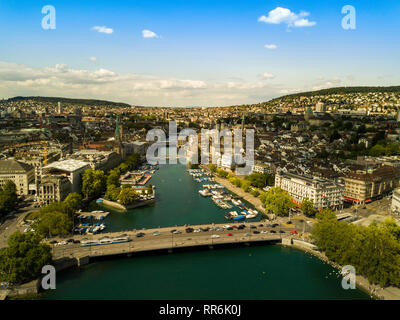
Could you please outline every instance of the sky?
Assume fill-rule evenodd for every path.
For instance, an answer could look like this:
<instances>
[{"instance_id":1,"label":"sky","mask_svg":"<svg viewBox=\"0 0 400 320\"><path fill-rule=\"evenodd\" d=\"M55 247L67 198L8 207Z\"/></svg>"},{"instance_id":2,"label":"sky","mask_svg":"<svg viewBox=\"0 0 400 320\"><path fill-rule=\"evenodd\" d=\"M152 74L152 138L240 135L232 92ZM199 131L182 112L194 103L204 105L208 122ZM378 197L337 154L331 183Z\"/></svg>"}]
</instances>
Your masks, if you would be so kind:
<instances>
[{"instance_id":1,"label":"sky","mask_svg":"<svg viewBox=\"0 0 400 320\"><path fill-rule=\"evenodd\" d=\"M259 103L285 94L341 86L379 86L400 85L400 43L399 39L400 21L400 0L375 1L360 0L332 1L290 0L285 1L255 0L173 0L131 1L125 0L103 1L49 0L45 2L34 0L0 0L0 98L35 95L80 98L103 99L147 106L220 106ZM343 29L342 19L347 16L341 9L350 4L355 10L355 29ZM55 19L47 19L50 11L42 10L46 5L55 9Z\"/></svg>"}]
</instances>

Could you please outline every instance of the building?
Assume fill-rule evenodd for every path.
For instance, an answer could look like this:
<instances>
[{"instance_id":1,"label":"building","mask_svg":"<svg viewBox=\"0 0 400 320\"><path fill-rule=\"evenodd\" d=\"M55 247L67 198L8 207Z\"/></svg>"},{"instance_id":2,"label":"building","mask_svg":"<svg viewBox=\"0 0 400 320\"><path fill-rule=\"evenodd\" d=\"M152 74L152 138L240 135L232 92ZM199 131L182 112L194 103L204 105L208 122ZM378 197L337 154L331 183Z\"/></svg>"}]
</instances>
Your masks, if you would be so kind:
<instances>
[{"instance_id":1,"label":"building","mask_svg":"<svg viewBox=\"0 0 400 320\"><path fill-rule=\"evenodd\" d=\"M6 184L7 181L13 181L16 186L18 196L19 195L26 195L30 194L29 185L34 184L35 176L35 171L34 167L28 164L12 159L6 160L0 160L0 187Z\"/></svg>"},{"instance_id":2,"label":"building","mask_svg":"<svg viewBox=\"0 0 400 320\"><path fill-rule=\"evenodd\" d=\"M312 200L314 204L314 208L319 209L328 208L335 209L340 208L343 204L343 186L337 183L319 178L310 178L290 173L277 172L275 179L275 187L279 187L288 192L293 198L295 202L299 207L305 198Z\"/></svg>"},{"instance_id":3,"label":"building","mask_svg":"<svg viewBox=\"0 0 400 320\"><path fill-rule=\"evenodd\" d=\"M393 191L393 193L391 207L392 214L400 215L400 188L398 188Z\"/></svg>"},{"instance_id":4,"label":"building","mask_svg":"<svg viewBox=\"0 0 400 320\"><path fill-rule=\"evenodd\" d=\"M48 176L43 178L38 188L38 193L37 200L40 205L43 206L50 204L50 203L63 201L68 195L71 191L71 187L72 187L71 183L67 177L62 175L60 176Z\"/></svg>"},{"instance_id":5,"label":"building","mask_svg":"<svg viewBox=\"0 0 400 320\"><path fill-rule=\"evenodd\" d=\"M252 168L252 172L260 173L264 174L265 173L272 173L272 171L269 165L262 163L258 164L254 164Z\"/></svg>"},{"instance_id":6,"label":"building","mask_svg":"<svg viewBox=\"0 0 400 320\"><path fill-rule=\"evenodd\" d=\"M323 113L321 112L326 112L326 106L323 104L325 103L319 102L316 105L316 112Z\"/></svg>"},{"instance_id":7,"label":"building","mask_svg":"<svg viewBox=\"0 0 400 320\"><path fill-rule=\"evenodd\" d=\"M68 178L71 184L71 192L75 192L80 193L81 191L81 184L82 176L85 170L91 169L90 164L87 162L71 159L67 159L69 160L58 161L51 164L43 168L43 173L44 177L53 176L64 176Z\"/></svg>"},{"instance_id":8,"label":"building","mask_svg":"<svg viewBox=\"0 0 400 320\"><path fill-rule=\"evenodd\" d=\"M88 163L92 169L97 170L102 170L106 172L118 166L121 162L121 156L115 152L111 151L101 151L90 149L80 150L69 156L70 159L79 160Z\"/></svg>"},{"instance_id":9,"label":"building","mask_svg":"<svg viewBox=\"0 0 400 320\"><path fill-rule=\"evenodd\" d=\"M345 200L349 202L363 203L367 203L387 194L399 185L399 170L391 166L382 165L374 169L370 169L361 171L353 172L349 174L344 178L345 184L345 190L344 192Z\"/></svg>"}]
</instances>

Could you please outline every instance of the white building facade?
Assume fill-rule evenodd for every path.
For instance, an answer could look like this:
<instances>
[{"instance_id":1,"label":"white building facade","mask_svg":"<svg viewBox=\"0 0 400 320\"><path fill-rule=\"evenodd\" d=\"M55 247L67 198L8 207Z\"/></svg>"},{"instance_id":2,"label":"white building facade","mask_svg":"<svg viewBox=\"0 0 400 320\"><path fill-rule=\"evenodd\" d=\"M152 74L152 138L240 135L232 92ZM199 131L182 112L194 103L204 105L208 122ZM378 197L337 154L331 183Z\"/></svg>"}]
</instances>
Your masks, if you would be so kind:
<instances>
[{"instance_id":1,"label":"white building facade","mask_svg":"<svg viewBox=\"0 0 400 320\"><path fill-rule=\"evenodd\" d=\"M299 207L305 198L312 200L316 209L322 209L326 208L335 209L339 208L343 205L344 197L344 190L343 186L331 181L318 178L310 178L290 173L277 172L275 179L275 187L279 187L288 192L293 198L296 203Z\"/></svg>"}]
</instances>

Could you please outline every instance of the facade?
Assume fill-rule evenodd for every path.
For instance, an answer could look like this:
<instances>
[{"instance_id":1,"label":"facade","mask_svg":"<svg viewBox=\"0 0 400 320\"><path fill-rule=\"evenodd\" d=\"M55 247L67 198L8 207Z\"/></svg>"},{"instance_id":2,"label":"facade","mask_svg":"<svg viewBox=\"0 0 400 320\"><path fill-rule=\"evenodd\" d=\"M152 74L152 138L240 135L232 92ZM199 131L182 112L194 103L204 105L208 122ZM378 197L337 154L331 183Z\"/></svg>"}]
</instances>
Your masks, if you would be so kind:
<instances>
[{"instance_id":1,"label":"facade","mask_svg":"<svg viewBox=\"0 0 400 320\"><path fill-rule=\"evenodd\" d=\"M393 214L400 215L400 188L398 188L393 191L393 193L391 206L391 210Z\"/></svg>"},{"instance_id":2,"label":"facade","mask_svg":"<svg viewBox=\"0 0 400 320\"><path fill-rule=\"evenodd\" d=\"M89 163L78 160L68 159L69 160L58 161L51 164L43 168L43 178L47 176L64 176L68 178L71 183L71 192L75 192L80 193L81 191L81 182L84 171L91 168Z\"/></svg>"},{"instance_id":3,"label":"facade","mask_svg":"<svg viewBox=\"0 0 400 320\"><path fill-rule=\"evenodd\" d=\"M307 198L313 201L316 209L330 208L333 209L340 208L343 204L343 186L331 181L318 178L310 178L290 173L277 172L275 179L275 187L279 187L288 192L293 198L296 204L300 206L303 200Z\"/></svg>"},{"instance_id":4,"label":"facade","mask_svg":"<svg viewBox=\"0 0 400 320\"><path fill-rule=\"evenodd\" d=\"M260 173L264 174L265 173L272 173L272 171L269 165L262 163L258 164L254 164L252 168L252 172Z\"/></svg>"},{"instance_id":5,"label":"facade","mask_svg":"<svg viewBox=\"0 0 400 320\"><path fill-rule=\"evenodd\" d=\"M366 171L359 171L348 174L344 179L345 183L345 190L344 195L346 201L360 203L367 203L390 192L399 185L399 173L398 169L391 166L384 165L375 169L371 169Z\"/></svg>"},{"instance_id":6,"label":"facade","mask_svg":"<svg viewBox=\"0 0 400 320\"><path fill-rule=\"evenodd\" d=\"M19 195L29 195L29 184L33 183L35 179L35 171L34 167L30 165L13 159L7 160L0 160L0 187L6 184L7 181L13 181L16 186L18 196Z\"/></svg>"},{"instance_id":7,"label":"facade","mask_svg":"<svg viewBox=\"0 0 400 320\"><path fill-rule=\"evenodd\" d=\"M53 202L59 202L64 200L68 195L71 191L71 187L72 187L71 183L67 177L63 176L49 176L43 178L38 188L38 196L37 200L41 206L47 205Z\"/></svg>"}]
</instances>

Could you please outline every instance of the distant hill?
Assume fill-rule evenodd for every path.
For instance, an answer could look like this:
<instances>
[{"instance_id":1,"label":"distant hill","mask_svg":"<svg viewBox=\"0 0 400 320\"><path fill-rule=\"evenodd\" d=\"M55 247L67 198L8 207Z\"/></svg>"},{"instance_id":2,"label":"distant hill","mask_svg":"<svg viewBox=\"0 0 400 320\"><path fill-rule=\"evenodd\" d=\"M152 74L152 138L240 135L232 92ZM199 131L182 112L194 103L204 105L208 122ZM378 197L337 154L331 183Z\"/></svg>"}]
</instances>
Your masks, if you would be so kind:
<instances>
[{"instance_id":1,"label":"distant hill","mask_svg":"<svg viewBox=\"0 0 400 320\"><path fill-rule=\"evenodd\" d=\"M33 100L38 102L47 103L56 103L60 102L66 104L89 105L106 106L104 105L119 107L130 107L131 105L125 103L117 102L112 102L103 100L85 99L74 99L58 97L39 97L41 96L33 97L35 96L27 97L18 96L5 100L11 102L29 100Z\"/></svg>"},{"instance_id":2,"label":"distant hill","mask_svg":"<svg viewBox=\"0 0 400 320\"><path fill-rule=\"evenodd\" d=\"M340 94L366 93L379 92L400 92L400 86L380 87L370 87L364 86L366 87L339 87L319 90L317 91L312 91L293 94L282 96L278 98L272 99L271 102L275 100L283 100L301 97L308 97L325 95Z\"/></svg>"}]
</instances>

